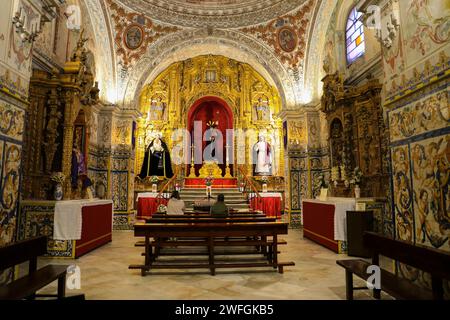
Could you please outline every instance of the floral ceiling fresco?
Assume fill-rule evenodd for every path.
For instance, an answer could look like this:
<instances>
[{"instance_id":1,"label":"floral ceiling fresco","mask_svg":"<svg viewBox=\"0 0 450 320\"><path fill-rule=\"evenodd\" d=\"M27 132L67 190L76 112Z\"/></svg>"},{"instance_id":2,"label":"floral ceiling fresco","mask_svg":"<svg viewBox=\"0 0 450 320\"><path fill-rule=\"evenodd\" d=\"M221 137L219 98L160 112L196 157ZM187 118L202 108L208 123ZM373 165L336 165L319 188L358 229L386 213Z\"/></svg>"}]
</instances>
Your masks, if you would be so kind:
<instances>
[{"instance_id":1,"label":"floral ceiling fresco","mask_svg":"<svg viewBox=\"0 0 450 320\"><path fill-rule=\"evenodd\" d=\"M259 39L273 48L276 54L283 63L294 67L298 65L301 59L305 59L307 35L315 3L315 0L310 0L306 2L294 13L283 16L273 20L266 25L245 28L241 29L242 32L247 33Z\"/></svg>"}]
</instances>

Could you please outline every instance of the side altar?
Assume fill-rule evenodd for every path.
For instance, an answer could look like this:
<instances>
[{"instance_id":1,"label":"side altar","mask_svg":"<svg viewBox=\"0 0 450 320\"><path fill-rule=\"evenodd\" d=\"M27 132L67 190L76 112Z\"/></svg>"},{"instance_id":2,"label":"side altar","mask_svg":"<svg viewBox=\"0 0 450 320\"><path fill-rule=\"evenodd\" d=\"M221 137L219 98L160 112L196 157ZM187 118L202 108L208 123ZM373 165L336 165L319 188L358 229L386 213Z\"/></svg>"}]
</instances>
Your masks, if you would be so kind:
<instances>
[{"instance_id":1,"label":"side altar","mask_svg":"<svg viewBox=\"0 0 450 320\"><path fill-rule=\"evenodd\" d=\"M21 202L18 220L18 233L17 240L22 240L37 236L48 236L47 252L49 256L65 258L77 258L99 247L112 241L113 209L113 204L111 200L101 200L95 199L93 200L46 201L42 200L26 200Z\"/></svg>"}]
</instances>

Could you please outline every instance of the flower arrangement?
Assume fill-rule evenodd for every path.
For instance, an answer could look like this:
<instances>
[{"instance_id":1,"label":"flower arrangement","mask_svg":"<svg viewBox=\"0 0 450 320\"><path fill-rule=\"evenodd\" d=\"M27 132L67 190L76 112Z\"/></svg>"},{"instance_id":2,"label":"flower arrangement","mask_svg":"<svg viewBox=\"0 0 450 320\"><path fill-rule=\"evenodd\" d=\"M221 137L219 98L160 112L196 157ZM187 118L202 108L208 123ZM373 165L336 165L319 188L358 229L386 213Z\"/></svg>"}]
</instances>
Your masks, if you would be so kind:
<instances>
[{"instance_id":1,"label":"flower arrangement","mask_svg":"<svg viewBox=\"0 0 450 320\"><path fill-rule=\"evenodd\" d=\"M362 171L359 167L355 167L354 171L353 172L353 177L350 181L350 184L358 186L360 185L363 176L363 172Z\"/></svg>"},{"instance_id":2,"label":"flower arrangement","mask_svg":"<svg viewBox=\"0 0 450 320\"><path fill-rule=\"evenodd\" d=\"M151 181L152 184L156 184L160 181L159 180L157 176L152 176L150 181Z\"/></svg>"},{"instance_id":3,"label":"flower arrangement","mask_svg":"<svg viewBox=\"0 0 450 320\"><path fill-rule=\"evenodd\" d=\"M51 175L50 179L57 184L63 184L65 180L66 177L65 176L62 172L56 172Z\"/></svg>"},{"instance_id":4,"label":"flower arrangement","mask_svg":"<svg viewBox=\"0 0 450 320\"><path fill-rule=\"evenodd\" d=\"M263 176L261 179L261 180L263 184L267 184L269 180L267 176Z\"/></svg>"},{"instance_id":5,"label":"flower arrangement","mask_svg":"<svg viewBox=\"0 0 450 320\"><path fill-rule=\"evenodd\" d=\"M158 207L157 211L160 213L166 213L167 211L167 206L163 204L160 204Z\"/></svg>"},{"instance_id":6,"label":"flower arrangement","mask_svg":"<svg viewBox=\"0 0 450 320\"><path fill-rule=\"evenodd\" d=\"M346 181L347 179L347 172L346 167L345 165L341 165L340 170L340 179Z\"/></svg>"},{"instance_id":7,"label":"flower arrangement","mask_svg":"<svg viewBox=\"0 0 450 320\"><path fill-rule=\"evenodd\" d=\"M340 170L339 166L334 166L336 167L332 167L331 172L331 181L335 183L336 185L340 178Z\"/></svg>"}]
</instances>

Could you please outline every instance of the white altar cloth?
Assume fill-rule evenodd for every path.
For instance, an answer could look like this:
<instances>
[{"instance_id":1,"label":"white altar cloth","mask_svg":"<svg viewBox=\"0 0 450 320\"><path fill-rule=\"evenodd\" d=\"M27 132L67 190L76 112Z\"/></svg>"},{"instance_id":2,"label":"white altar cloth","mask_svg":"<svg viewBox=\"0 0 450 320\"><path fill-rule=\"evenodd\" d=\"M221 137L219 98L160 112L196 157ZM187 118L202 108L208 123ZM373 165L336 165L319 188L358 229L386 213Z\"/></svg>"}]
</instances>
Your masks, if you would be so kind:
<instances>
[{"instance_id":1,"label":"white altar cloth","mask_svg":"<svg viewBox=\"0 0 450 320\"><path fill-rule=\"evenodd\" d=\"M334 218L334 240L339 241L347 241L347 234L346 211L355 211L356 202L356 198L346 198L332 197L328 197L326 201L322 201L318 199L306 199L301 202L303 207L303 201L308 202L316 203L333 205L335 207Z\"/></svg>"},{"instance_id":2,"label":"white altar cloth","mask_svg":"<svg viewBox=\"0 0 450 320\"><path fill-rule=\"evenodd\" d=\"M94 199L92 200L78 200L58 201L55 205L53 239L56 240L80 240L82 233L82 207L93 206L108 204L112 204L112 200L102 200ZM110 219L114 219L112 215Z\"/></svg>"}]
</instances>

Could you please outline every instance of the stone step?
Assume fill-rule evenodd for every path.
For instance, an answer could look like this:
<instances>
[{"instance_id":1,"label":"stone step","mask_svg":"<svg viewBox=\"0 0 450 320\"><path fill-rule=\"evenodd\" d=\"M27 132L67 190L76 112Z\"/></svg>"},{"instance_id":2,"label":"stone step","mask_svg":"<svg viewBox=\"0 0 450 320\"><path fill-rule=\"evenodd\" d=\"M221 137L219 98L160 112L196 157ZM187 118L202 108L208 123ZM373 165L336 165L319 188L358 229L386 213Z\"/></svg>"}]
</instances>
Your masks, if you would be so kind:
<instances>
[{"instance_id":1,"label":"stone step","mask_svg":"<svg viewBox=\"0 0 450 320\"><path fill-rule=\"evenodd\" d=\"M240 192L238 188L212 188L212 191L215 192ZM181 191L181 192L186 191L194 191L192 192L200 191L204 191L207 189L203 187L204 188L183 188Z\"/></svg>"},{"instance_id":2,"label":"stone step","mask_svg":"<svg viewBox=\"0 0 450 320\"><path fill-rule=\"evenodd\" d=\"M202 199L206 198L206 194L192 195L180 194L180 196L183 200L190 199L202 200ZM240 195L224 195L225 199L246 199L244 196ZM210 196L214 199L218 198L216 197L218 196L213 194Z\"/></svg>"},{"instance_id":3,"label":"stone step","mask_svg":"<svg viewBox=\"0 0 450 320\"><path fill-rule=\"evenodd\" d=\"M206 191L204 190L201 192L180 192L180 195L189 196L200 196L205 195L206 197ZM226 196L239 196L243 197L244 196L242 193L230 192L227 193L223 192L211 192L212 195L217 195L222 194Z\"/></svg>"}]
</instances>

